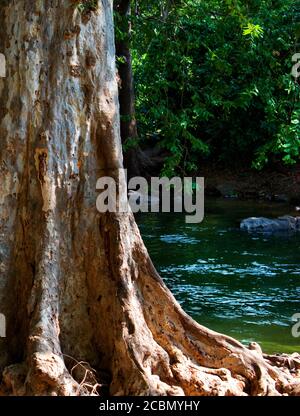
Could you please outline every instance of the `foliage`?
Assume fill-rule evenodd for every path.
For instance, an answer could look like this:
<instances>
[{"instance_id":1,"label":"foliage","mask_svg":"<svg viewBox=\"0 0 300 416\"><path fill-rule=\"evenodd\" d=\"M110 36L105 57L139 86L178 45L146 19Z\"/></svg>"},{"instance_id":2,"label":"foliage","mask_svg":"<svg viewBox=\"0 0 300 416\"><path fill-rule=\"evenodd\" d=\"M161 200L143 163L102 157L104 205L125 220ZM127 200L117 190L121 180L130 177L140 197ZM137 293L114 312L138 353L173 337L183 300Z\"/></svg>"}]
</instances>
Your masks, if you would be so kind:
<instances>
[{"instance_id":1,"label":"foliage","mask_svg":"<svg viewBox=\"0 0 300 416\"><path fill-rule=\"evenodd\" d=\"M97 9L98 5L98 0L80 0L77 7L80 12L82 13L86 13L91 11L95 11Z\"/></svg>"},{"instance_id":2,"label":"foliage","mask_svg":"<svg viewBox=\"0 0 300 416\"><path fill-rule=\"evenodd\" d=\"M298 159L299 153L300 106L299 101L299 86L290 75L297 31L296 4L293 0L249 0L245 1L229 0L141 0L136 3L131 17L132 29L131 45L136 86L137 119L142 142L158 144L169 152L163 173L170 175L176 172L196 172L200 161L205 157L228 164L240 163L262 167L266 162L282 159L290 164Z\"/></svg>"}]
</instances>

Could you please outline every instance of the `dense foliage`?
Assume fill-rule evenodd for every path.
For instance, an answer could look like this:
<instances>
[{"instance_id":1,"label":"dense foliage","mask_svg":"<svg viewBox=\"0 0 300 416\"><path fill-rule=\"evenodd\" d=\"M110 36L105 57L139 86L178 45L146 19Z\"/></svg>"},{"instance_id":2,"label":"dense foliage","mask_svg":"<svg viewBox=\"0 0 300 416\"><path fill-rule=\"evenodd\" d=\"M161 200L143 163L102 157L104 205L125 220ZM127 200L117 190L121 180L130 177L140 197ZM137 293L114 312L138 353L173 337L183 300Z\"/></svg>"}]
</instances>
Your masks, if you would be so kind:
<instances>
[{"instance_id":1,"label":"dense foliage","mask_svg":"<svg viewBox=\"0 0 300 416\"><path fill-rule=\"evenodd\" d=\"M238 163L260 167L269 162L282 159L288 163L296 162L299 156L300 119L299 83L291 76L292 56L297 50L297 23L300 17L299 1L285 0L249 0L239 2L235 0L151 0L133 1L131 19L132 25L131 48L132 52L136 87L136 106L140 141L152 144L156 142L169 151L169 156L166 160L164 173L171 175L175 172L195 172L201 160L207 158L227 164Z\"/></svg>"}]
</instances>

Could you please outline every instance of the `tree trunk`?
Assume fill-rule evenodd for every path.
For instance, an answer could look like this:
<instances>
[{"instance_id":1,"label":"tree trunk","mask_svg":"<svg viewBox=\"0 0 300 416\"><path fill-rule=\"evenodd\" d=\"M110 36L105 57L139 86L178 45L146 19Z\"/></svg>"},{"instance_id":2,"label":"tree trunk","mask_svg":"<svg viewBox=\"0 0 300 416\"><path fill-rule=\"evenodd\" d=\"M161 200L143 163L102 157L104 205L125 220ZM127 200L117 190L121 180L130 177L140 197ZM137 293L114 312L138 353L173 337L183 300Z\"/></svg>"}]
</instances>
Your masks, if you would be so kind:
<instances>
[{"instance_id":1,"label":"tree trunk","mask_svg":"<svg viewBox=\"0 0 300 416\"><path fill-rule=\"evenodd\" d=\"M118 69L119 83L120 128L122 145L126 145L131 141L138 141L138 133L135 109L135 100L134 81L132 65L132 58L130 48L131 25L128 19L130 15L131 4L131 0L114 0L114 10L119 14L120 25L119 29L122 33L122 38L116 40L116 54L119 59ZM137 143L124 152L124 165L128 172L128 178L136 176L145 176L145 173L154 165L149 157L145 154Z\"/></svg>"},{"instance_id":2,"label":"tree trunk","mask_svg":"<svg viewBox=\"0 0 300 416\"><path fill-rule=\"evenodd\" d=\"M119 15L121 20L120 29L122 33L122 38L116 40L116 54L120 61L118 71L120 79L119 99L121 119L120 126L121 124L121 138L124 143L129 139L137 139L137 128L135 114L135 100L133 76L132 65L132 59L130 49L130 33L131 31L128 19L130 15L130 0L121 0L113 2L116 11Z\"/></svg>"},{"instance_id":3,"label":"tree trunk","mask_svg":"<svg viewBox=\"0 0 300 416\"><path fill-rule=\"evenodd\" d=\"M100 0L96 8L87 0L79 10L75 1L47 0L9 0L0 4L0 44L7 59L7 78L0 80L0 273L0 312L7 318L7 338L0 338L1 395L69 395L102 394L106 385L111 395L192 395L247 395L296 394L299 389L299 356L263 356L258 346L245 347L235 340L202 327L185 314L157 274L149 258L132 215L101 214L96 211L96 180L102 176L115 176L122 164L112 11L112 0Z\"/></svg>"}]
</instances>

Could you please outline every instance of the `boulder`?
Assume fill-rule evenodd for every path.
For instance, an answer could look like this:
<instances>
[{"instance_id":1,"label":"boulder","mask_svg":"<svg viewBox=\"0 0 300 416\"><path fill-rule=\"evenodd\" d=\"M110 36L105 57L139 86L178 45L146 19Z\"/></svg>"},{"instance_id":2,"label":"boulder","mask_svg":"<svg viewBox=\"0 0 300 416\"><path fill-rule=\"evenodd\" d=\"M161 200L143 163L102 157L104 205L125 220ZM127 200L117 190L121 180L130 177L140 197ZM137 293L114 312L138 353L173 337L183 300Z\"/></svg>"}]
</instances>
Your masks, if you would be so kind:
<instances>
[{"instance_id":1,"label":"boulder","mask_svg":"<svg viewBox=\"0 0 300 416\"><path fill-rule=\"evenodd\" d=\"M241 222L240 227L242 230L267 233L283 232L300 231L300 217L295 217L286 215L286 216L279 217L276 219L270 219L262 217L253 217L245 219Z\"/></svg>"}]
</instances>

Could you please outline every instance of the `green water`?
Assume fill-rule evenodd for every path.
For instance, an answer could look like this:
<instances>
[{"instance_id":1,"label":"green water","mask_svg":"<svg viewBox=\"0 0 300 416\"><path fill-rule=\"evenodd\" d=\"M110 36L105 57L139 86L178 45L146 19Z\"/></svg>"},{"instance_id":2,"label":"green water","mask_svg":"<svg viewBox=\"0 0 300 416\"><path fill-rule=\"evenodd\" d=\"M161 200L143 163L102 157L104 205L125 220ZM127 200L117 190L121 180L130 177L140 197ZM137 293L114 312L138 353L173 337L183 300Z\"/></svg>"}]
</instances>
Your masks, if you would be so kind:
<instances>
[{"instance_id":1,"label":"green water","mask_svg":"<svg viewBox=\"0 0 300 416\"><path fill-rule=\"evenodd\" d=\"M261 344L265 352L300 352L300 338L294 338L291 333L293 323L291 318L294 313L300 313L300 234L271 236L251 235L239 230L239 221L250 216L261 216L274 217L289 213L290 207L278 204L254 203L240 201L208 200L206 204L206 212L204 222L195 225L185 224L184 214L138 214L137 220L145 242L154 263L166 283L182 306L194 319L210 328L234 337L244 343L255 341Z\"/></svg>"}]
</instances>

